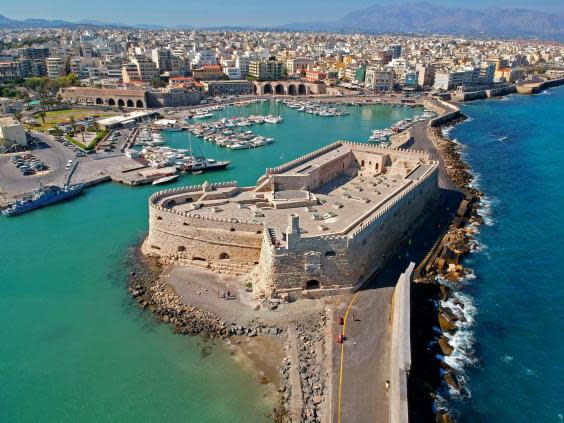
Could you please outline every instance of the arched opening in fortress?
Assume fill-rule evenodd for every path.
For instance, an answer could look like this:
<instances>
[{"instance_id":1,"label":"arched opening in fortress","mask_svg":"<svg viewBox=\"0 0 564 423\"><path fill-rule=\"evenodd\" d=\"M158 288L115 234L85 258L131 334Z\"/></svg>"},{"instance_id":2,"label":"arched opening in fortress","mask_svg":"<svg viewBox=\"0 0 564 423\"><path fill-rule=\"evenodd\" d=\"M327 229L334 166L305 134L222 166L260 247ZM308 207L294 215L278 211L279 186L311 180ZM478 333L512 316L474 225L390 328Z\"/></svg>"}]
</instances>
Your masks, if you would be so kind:
<instances>
[{"instance_id":1,"label":"arched opening in fortress","mask_svg":"<svg viewBox=\"0 0 564 423\"><path fill-rule=\"evenodd\" d=\"M308 280L305 285L305 289L309 290L314 289L319 289L320 287L320 282L317 280Z\"/></svg>"},{"instance_id":2,"label":"arched opening in fortress","mask_svg":"<svg viewBox=\"0 0 564 423\"><path fill-rule=\"evenodd\" d=\"M290 84L288 87L288 94L291 95L295 95L297 94L297 90L295 85L294 84Z\"/></svg>"},{"instance_id":3,"label":"arched opening in fortress","mask_svg":"<svg viewBox=\"0 0 564 423\"><path fill-rule=\"evenodd\" d=\"M101 105L105 103L104 102L102 98L98 97L99 98L96 98L95 102L97 105Z\"/></svg>"},{"instance_id":4,"label":"arched opening in fortress","mask_svg":"<svg viewBox=\"0 0 564 423\"><path fill-rule=\"evenodd\" d=\"M298 89L298 94L301 95L305 95L307 92L306 86L303 84L299 84Z\"/></svg>"},{"instance_id":5,"label":"arched opening in fortress","mask_svg":"<svg viewBox=\"0 0 564 423\"><path fill-rule=\"evenodd\" d=\"M166 206L171 208L175 206L176 206L176 201L173 199L166 201Z\"/></svg>"},{"instance_id":6,"label":"arched opening in fortress","mask_svg":"<svg viewBox=\"0 0 564 423\"><path fill-rule=\"evenodd\" d=\"M361 167L364 168L365 166L365 162L363 159L361 162Z\"/></svg>"},{"instance_id":7,"label":"arched opening in fortress","mask_svg":"<svg viewBox=\"0 0 564 423\"><path fill-rule=\"evenodd\" d=\"M336 252L332 250L330 250L325 253L326 258L327 257L332 257L336 256Z\"/></svg>"},{"instance_id":8,"label":"arched opening in fortress","mask_svg":"<svg viewBox=\"0 0 564 423\"><path fill-rule=\"evenodd\" d=\"M226 253L224 252L219 255L219 259L223 260L227 260L231 257Z\"/></svg>"},{"instance_id":9,"label":"arched opening in fortress","mask_svg":"<svg viewBox=\"0 0 564 423\"><path fill-rule=\"evenodd\" d=\"M123 99L119 99L117 103L118 107L124 107L125 105L125 103Z\"/></svg>"},{"instance_id":10,"label":"arched opening in fortress","mask_svg":"<svg viewBox=\"0 0 564 423\"><path fill-rule=\"evenodd\" d=\"M186 247L184 246L178 246L177 251L180 252L184 252L186 251Z\"/></svg>"},{"instance_id":11,"label":"arched opening in fortress","mask_svg":"<svg viewBox=\"0 0 564 423\"><path fill-rule=\"evenodd\" d=\"M281 84L277 84L275 87L275 94L280 95L284 94L284 86Z\"/></svg>"},{"instance_id":12,"label":"arched opening in fortress","mask_svg":"<svg viewBox=\"0 0 564 423\"><path fill-rule=\"evenodd\" d=\"M133 108L134 107L134 103L133 100L129 99L127 101L127 107Z\"/></svg>"},{"instance_id":13,"label":"arched opening in fortress","mask_svg":"<svg viewBox=\"0 0 564 423\"><path fill-rule=\"evenodd\" d=\"M206 262L207 260L204 258L197 256L193 256L192 259L194 261Z\"/></svg>"},{"instance_id":14,"label":"arched opening in fortress","mask_svg":"<svg viewBox=\"0 0 564 423\"><path fill-rule=\"evenodd\" d=\"M263 94L272 94L273 92L272 85L268 83L263 86Z\"/></svg>"},{"instance_id":15,"label":"arched opening in fortress","mask_svg":"<svg viewBox=\"0 0 564 423\"><path fill-rule=\"evenodd\" d=\"M112 106L116 106L114 105L116 104L114 99L113 98L109 98L111 99L108 99L108 105Z\"/></svg>"},{"instance_id":16,"label":"arched opening in fortress","mask_svg":"<svg viewBox=\"0 0 564 423\"><path fill-rule=\"evenodd\" d=\"M136 105L137 108L143 108L144 106L143 102L141 100L137 100Z\"/></svg>"}]
</instances>

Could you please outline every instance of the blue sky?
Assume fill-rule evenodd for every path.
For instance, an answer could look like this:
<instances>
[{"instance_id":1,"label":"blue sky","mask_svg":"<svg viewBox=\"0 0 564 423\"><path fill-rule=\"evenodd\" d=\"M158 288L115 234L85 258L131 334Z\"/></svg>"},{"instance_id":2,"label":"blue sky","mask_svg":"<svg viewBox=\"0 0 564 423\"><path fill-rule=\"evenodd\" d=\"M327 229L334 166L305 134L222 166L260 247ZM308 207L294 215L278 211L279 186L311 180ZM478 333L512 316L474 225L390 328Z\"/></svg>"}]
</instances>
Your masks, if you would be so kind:
<instances>
[{"instance_id":1,"label":"blue sky","mask_svg":"<svg viewBox=\"0 0 564 423\"><path fill-rule=\"evenodd\" d=\"M377 3L397 3L398 0L276 0L170 0L166 1L146 0L24 0L16 1L2 0L0 8L0 14L16 19L31 18L61 19L75 21L84 19L108 22L119 22L128 24L143 23L165 25L193 25L197 26L242 25L266 26L297 22L338 19L348 12ZM564 0L539 0L535 2L528 0L474 0L470 3L462 0L434 0L437 5L478 8L485 7L521 7L549 11L564 11Z\"/></svg>"}]
</instances>

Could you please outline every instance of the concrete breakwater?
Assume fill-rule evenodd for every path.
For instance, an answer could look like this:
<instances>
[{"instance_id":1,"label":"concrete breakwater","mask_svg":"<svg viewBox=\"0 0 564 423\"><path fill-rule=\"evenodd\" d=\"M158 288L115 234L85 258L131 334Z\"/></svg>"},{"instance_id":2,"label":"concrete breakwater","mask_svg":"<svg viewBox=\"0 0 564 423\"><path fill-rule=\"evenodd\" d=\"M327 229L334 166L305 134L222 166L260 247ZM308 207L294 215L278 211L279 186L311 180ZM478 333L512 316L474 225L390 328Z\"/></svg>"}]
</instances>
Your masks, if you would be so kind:
<instances>
[{"instance_id":1,"label":"concrete breakwater","mask_svg":"<svg viewBox=\"0 0 564 423\"><path fill-rule=\"evenodd\" d=\"M446 303L458 305L458 300L447 283L454 283L467 275L468 271L462 266L462 259L476 246L472 236L476 227L482 223L482 219L479 215L482 193L472 186L473 176L470 169L461 156L460 146L445 135L444 129L465 120L465 117L457 108L440 116L435 122L431 121L426 132L441 157L447 176L453 181L464 196L446 231L433 247L422 263L417 268L417 282L413 290L416 304L415 312L422 317L414 322L413 354L414 360L410 385L410 391L419 399L409 406L427 416L441 422L452 421L447 410L437 404L438 394L447 388L456 391L463 389L455 371L445 362L445 358L453 354L454 348L448 341L465 321L464 315L459 312L459 306L454 309Z\"/></svg>"},{"instance_id":2,"label":"concrete breakwater","mask_svg":"<svg viewBox=\"0 0 564 423\"><path fill-rule=\"evenodd\" d=\"M564 84L564 78L559 78L545 81L512 85L469 92L460 92L456 91L451 93L448 99L458 102L462 102L479 100L491 98L500 97L511 94L516 94L528 95L537 94L549 88L559 86Z\"/></svg>"}]
</instances>

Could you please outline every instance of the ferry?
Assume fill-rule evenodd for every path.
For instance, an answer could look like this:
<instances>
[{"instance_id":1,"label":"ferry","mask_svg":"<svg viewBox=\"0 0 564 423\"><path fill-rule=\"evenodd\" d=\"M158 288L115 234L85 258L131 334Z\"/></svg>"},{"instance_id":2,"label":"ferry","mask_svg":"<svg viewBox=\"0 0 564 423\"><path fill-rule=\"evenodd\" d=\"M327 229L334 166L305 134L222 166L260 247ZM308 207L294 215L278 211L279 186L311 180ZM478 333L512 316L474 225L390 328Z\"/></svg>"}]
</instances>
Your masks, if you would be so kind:
<instances>
[{"instance_id":1,"label":"ferry","mask_svg":"<svg viewBox=\"0 0 564 423\"><path fill-rule=\"evenodd\" d=\"M13 205L1 211L4 216L15 216L29 211L72 198L81 193L84 188L84 184L74 184L61 187L54 185L41 186L29 196L17 201Z\"/></svg>"}]
</instances>

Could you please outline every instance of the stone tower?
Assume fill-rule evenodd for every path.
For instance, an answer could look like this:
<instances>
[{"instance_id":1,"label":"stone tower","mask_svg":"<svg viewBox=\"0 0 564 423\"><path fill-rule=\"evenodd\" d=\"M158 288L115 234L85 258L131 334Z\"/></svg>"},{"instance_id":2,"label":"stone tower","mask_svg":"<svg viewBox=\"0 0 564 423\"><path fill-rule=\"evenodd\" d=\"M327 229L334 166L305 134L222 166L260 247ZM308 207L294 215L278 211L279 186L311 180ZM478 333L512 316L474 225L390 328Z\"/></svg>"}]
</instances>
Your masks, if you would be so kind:
<instances>
[{"instance_id":1,"label":"stone tower","mask_svg":"<svg viewBox=\"0 0 564 423\"><path fill-rule=\"evenodd\" d=\"M300 241L301 237L299 225L299 216L294 214L290 214L288 220L288 225L286 229L286 233L287 249L294 249Z\"/></svg>"}]
</instances>

